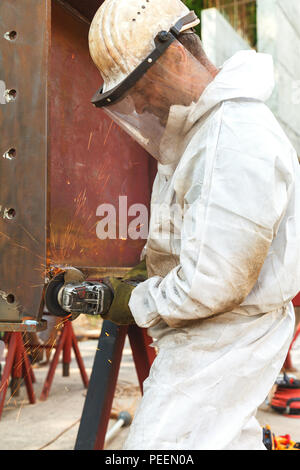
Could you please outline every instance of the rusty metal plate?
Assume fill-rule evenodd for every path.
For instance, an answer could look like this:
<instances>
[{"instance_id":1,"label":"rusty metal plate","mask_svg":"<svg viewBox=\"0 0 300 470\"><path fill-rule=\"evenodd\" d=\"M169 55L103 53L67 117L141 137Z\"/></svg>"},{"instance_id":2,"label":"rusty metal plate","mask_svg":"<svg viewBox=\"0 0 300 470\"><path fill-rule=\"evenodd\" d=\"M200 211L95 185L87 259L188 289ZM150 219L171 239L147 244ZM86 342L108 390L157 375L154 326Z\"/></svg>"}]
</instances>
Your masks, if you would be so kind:
<instances>
[{"instance_id":1,"label":"rusty metal plate","mask_svg":"<svg viewBox=\"0 0 300 470\"><path fill-rule=\"evenodd\" d=\"M73 266L83 270L86 276L95 278L110 274L120 276L138 261L146 239L133 240L121 234L117 220L117 239L100 240L96 230L99 220L98 209L101 204L111 204L118 210L120 197L126 197L128 208L137 203L149 207L152 184L156 169L156 162L101 111L93 107L90 100L101 84L101 78L89 55L88 42L89 22L56 1L16 0L0 0L0 125L1 129L0 162L0 329L7 328L11 331L17 321L16 332L28 327L24 320L30 317L39 322L43 312L43 293L50 268Z\"/></svg>"},{"instance_id":2,"label":"rusty metal plate","mask_svg":"<svg viewBox=\"0 0 300 470\"><path fill-rule=\"evenodd\" d=\"M49 126L50 134L48 186L49 202L49 229L48 262L49 266L73 266L78 268L96 268L133 266L138 262L141 251L145 243L145 239L133 240L120 232L119 219L120 212L119 197L126 197L128 209L137 202L149 208L154 160L100 110L93 107L90 99L101 84L101 76L90 58L88 46L88 37L89 25L63 8L60 3L54 2L52 10L51 49L49 87ZM100 240L97 235L97 225L100 219L96 209L102 204L112 204L117 214L116 227L117 239ZM128 224L135 218L128 216ZM90 269L92 275L99 271Z\"/></svg>"},{"instance_id":3,"label":"rusty metal plate","mask_svg":"<svg viewBox=\"0 0 300 470\"><path fill-rule=\"evenodd\" d=\"M77 10L80 14L84 16L90 20L92 20L92 19L96 12L103 2L105 0L59 0L61 4L62 3L69 5L73 8Z\"/></svg>"},{"instance_id":4,"label":"rusty metal plate","mask_svg":"<svg viewBox=\"0 0 300 470\"><path fill-rule=\"evenodd\" d=\"M46 241L46 191L47 147L47 66L49 22L50 18L49 1L24 0L0 0L0 81L2 92L0 100L0 127L1 131L0 152L0 306L0 321L21 321L24 315L38 316L44 284ZM8 90L3 99L3 89Z\"/></svg>"}]
</instances>

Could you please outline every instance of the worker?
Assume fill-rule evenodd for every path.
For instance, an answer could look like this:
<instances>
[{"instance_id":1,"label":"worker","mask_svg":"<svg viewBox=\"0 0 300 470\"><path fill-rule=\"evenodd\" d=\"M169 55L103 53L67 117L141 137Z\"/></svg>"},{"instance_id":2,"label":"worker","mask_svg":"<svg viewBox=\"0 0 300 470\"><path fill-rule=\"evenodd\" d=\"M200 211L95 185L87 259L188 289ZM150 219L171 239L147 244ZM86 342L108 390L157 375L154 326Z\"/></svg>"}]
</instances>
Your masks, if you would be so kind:
<instances>
[{"instance_id":1,"label":"worker","mask_svg":"<svg viewBox=\"0 0 300 470\"><path fill-rule=\"evenodd\" d=\"M106 318L120 324L135 322L142 328L148 328L158 353L144 386L144 393L123 449L129 450L202 450L265 449L262 440L262 430L256 418L257 409L265 399L283 365L293 334L295 318L291 301L300 289L300 169L295 151L265 102L275 86L271 56L250 51L239 51L218 70L209 60L194 29L200 20L179 0L106 0L96 14L91 25L89 40L91 55L103 78L103 89L95 95L93 102L105 111L158 161L158 172L153 189L150 228L145 251L147 274L142 264L122 280L110 279L115 298ZM173 207L182 209L175 219ZM144 282L133 283L139 277Z\"/></svg>"}]
</instances>

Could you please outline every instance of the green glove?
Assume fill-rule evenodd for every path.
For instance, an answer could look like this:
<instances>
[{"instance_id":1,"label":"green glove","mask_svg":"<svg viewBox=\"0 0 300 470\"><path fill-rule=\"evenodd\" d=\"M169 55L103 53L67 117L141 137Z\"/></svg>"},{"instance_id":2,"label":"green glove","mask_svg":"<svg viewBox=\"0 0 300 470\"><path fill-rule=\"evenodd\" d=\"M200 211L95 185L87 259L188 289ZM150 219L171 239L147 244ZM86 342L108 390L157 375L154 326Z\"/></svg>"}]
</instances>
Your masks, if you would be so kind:
<instances>
[{"instance_id":1,"label":"green glove","mask_svg":"<svg viewBox=\"0 0 300 470\"><path fill-rule=\"evenodd\" d=\"M135 321L133 317L128 304L133 290L139 283L145 281L147 278L147 273L146 262L144 261L128 272L123 279L113 278L114 277L107 278L103 281L110 287L114 297L108 313L102 316L103 319L111 321L119 325L126 325L135 324Z\"/></svg>"},{"instance_id":2,"label":"green glove","mask_svg":"<svg viewBox=\"0 0 300 470\"><path fill-rule=\"evenodd\" d=\"M135 267L130 270L124 277L123 280L125 280L136 281L137 283L142 282L144 282L148 277L146 264L146 260L145 259Z\"/></svg>"}]
</instances>

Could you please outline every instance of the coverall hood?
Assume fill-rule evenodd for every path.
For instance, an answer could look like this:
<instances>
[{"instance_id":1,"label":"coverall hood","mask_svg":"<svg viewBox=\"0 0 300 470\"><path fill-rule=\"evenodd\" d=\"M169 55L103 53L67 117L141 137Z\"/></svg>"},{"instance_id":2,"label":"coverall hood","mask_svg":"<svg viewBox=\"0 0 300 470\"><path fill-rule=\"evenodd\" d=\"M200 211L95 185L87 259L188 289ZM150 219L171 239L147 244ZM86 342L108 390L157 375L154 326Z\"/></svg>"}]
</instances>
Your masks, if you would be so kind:
<instances>
[{"instance_id":1,"label":"coverall hood","mask_svg":"<svg viewBox=\"0 0 300 470\"><path fill-rule=\"evenodd\" d=\"M161 163L166 162L172 165L177 164L185 148L186 144L190 137L189 133L195 124L206 114L222 102L227 100L240 99L252 99L264 102L269 99L274 89L275 84L273 59L271 55L260 53L253 51L240 51L224 63L216 77L205 89L198 102L192 104L188 107L178 106L174 105L171 109L165 135L162 141L161 148L162 157Z\"/></svg>"}]
</instances>

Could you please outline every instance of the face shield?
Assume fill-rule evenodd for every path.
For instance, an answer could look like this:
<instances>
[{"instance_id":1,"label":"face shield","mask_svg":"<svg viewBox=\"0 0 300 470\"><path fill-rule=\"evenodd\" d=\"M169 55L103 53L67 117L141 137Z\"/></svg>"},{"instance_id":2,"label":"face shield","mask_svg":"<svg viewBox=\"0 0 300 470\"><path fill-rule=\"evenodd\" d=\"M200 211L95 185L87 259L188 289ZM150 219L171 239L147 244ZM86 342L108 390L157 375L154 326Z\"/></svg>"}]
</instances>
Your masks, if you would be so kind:
<instances>
[{"instance_id":1,"label":"face shield","mask_svg":"<svg viewBox=\"0 0 300 470\"><path fill-rule=\"evenodd\" d=\"M169 32L163 31L158 34L155 39L155 49L127 78L116 87L105 94L102 89L95 95L92 101L97 107L102 107L109 116L155 158L161 163L165 163L161 145L166 132L171 111L176 105L186 107L199 100L201 94L199 83L203 68L199 62L176 38L180 33L195 26L199 21L195 14L192 12L180 20Z\"/></svg>"}]
</instances>

